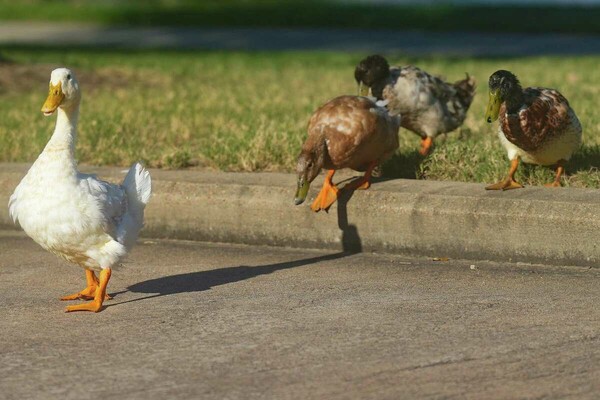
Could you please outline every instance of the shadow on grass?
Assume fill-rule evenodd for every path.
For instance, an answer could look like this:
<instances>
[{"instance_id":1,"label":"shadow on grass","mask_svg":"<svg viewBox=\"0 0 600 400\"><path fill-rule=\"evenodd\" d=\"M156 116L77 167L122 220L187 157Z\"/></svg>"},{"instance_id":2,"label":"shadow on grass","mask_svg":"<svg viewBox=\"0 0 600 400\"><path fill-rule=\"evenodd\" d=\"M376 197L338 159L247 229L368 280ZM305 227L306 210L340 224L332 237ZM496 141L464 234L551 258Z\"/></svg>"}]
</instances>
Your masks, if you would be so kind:
<instances>
[{"instance_id":1,"label":"shadow on grass","mask_svg":"<svg viewBox=\"0 0 600 400\"><path fill-rule=\"evenodd\" d=\"M575 173L583 171L597 170L600 169L600 145L593 145L591 146L584 146L572 156L571 160L567 163L566 168L569 173Z\"/></svg>"},{"instance_id":2,"label":"shadow on grass","mask_svg":"<svg viewBox=\"0 0 600 400\"><path fill-rule=\"evenodd\" d=\"M419 179L420 164L423 162L423 157L415 150L404 153L396 153L387 161L383 164L383 176L376 181L380 182L395 179Z\"/></svg>"}]
</instances>

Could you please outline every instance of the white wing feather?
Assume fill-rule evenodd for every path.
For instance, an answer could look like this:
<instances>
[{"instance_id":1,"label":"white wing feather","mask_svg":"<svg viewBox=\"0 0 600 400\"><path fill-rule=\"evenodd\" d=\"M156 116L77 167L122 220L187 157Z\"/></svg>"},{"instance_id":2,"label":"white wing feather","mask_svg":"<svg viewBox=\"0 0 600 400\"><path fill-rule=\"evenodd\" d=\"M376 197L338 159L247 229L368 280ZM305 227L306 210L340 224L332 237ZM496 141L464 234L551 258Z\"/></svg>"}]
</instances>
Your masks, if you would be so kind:
<instances>
[{"instance_id":1,"label":"white wing feather","mask_svg":"<svg viewBox=\"0 0 600 400\"><path fill-rule=\"evenodd\" d=\"M121 222L123 217L127 211L127 198L124 188L120 185L116 185L99 179L94 175L84 174L79 175L81 189L87 191L93 198L101 213L102 223L105 228L105 232L118 241L117 230Z\"/></svg>"}]
</instances>

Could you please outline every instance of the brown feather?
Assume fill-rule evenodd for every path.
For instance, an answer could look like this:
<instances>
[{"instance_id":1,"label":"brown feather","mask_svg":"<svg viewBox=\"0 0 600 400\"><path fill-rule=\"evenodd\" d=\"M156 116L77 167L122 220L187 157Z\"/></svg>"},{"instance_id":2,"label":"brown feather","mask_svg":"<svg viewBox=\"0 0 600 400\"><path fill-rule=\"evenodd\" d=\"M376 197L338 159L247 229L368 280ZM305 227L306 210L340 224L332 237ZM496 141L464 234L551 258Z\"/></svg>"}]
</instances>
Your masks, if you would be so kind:
<instances>
[{"instance_id":1,"label":"brown feather","mask_svg":"<svg viewBox=\"0 0 600 400\"><path fill-rule=\"evenodd\" d=\"M373 101L365 97L349 96L340 96L321 106L311 117L308 127L308 138L303 147L303 151L322 151L320 144L325 142L324 168L329 169L351 168L357 170L364 170L368 164L377 161L381 162L391 155L398 147L398 126L394 123L395 119L372 111L378 108Z\"/></svg>"},{"instance_id":2,"label":"brown feather","mask_svg":"<svg viewBox=\"0 0 600 400\"><path fill-rule=\"evenodd\" d=\"M506 105L502 103L499 114L501 130L509 141L525 151L534 151L540 148L546 141L562 134L571 123L569 116L570 103L557 91L552 89L538 88L527 88L523 90L526 108L522 109L516 114L506 114Z\"/></svg>"}]
</instances>

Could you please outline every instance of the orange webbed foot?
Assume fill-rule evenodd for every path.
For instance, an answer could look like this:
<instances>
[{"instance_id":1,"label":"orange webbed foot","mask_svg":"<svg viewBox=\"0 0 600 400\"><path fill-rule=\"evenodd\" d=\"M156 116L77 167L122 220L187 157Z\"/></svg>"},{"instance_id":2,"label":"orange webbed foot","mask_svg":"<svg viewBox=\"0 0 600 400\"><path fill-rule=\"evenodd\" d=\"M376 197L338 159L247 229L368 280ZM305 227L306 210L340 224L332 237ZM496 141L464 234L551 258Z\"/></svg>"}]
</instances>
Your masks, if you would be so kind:
<instances>
[{"instance_id":1,"label":"orange webbed foot","mask_svg":"<svg viewBox=\"0 0 600 400\"><path fill-rule=\"evenodd\" d=\"M561 186L560 182L556 181L553 181L553 182L545 184L544 186L547 187L561 187Z\"/></svg>"},{"instance_id":2,"label":"orange webbed foot","mask_svg":"<svg viewBox=\"0 0 600 400\"><path fill-rule=\"evenodd\" d=\"M86 270L87 287L81 291L70 295L64 296L60 298L61 301L84 300L90 300L94 299L97 290L99 286L99 281L92 270ZM113 298L109 295L105 294L104 300L110 300Z\"/></svg>"},{"instance_id":3,"label":"orange webbed foot","mask_svg":"<svg viewBox=\"0 0 600 400\"><path fill-rule=\"evenodd\" d=\"M67 306L65 312L85 311L96 312L100 311L102 308L102 301L93 300L90 302L71 306Z\"/></svg>"},{"instance_id":4,"label":"orange webbed foot","mask_svg":"<svg viewBox=\"0 0 600 400\"><path fill-rule=\"evenodd\" d=\"M366 181L356 188L358 190L365 190L369 189L371 185L370 181Z\"/></svg>"},{"instance_id":5,"label":"orange webbed foot","mask_svg":"<svg viewBox=\"0 0 600 400\"><path fill-rule=\"evenodd\" d=\"M63 301L81 300L80 299L86 300L90 300L94 298L96 288L86 288L80 292L65 296L61 297L60 300Z\"/></svg>"},{"instance_id":6,"label":"orange webbed foot","mask_svg":"<svg viewBox=\"0 0 600 400\"><path fill-rule=\"evenodd\" d=\"M486 190L504 190L502 191L514 189L523 188L523 185L510 178L507 178L507 179L485 187Z\"/></svg>"},{"instance_id":7,"label":"orange webbed foot","mask_svg":"<svg viewBox=\"0 0 600 400\"><path fill-rule=\"evenodd\" d=\"M314 202L312 203L311 208L314 212L318 212L322 210L326 210L337 200L339 189L334 185L330 185L326 183L321 190Z\"/></svg>"},{"instance_id":8,"label":"orange webbed foot","mask_svg":"<svg viewBox=\"0 0 600 400\"><path fill-rule=\"evenodd\" d=\"M356 179L348 184L342 189L346 190L368 190L371 185L370 180L363 177Z\"/></svg>"},{"instance_id":9,"label":"orange webbed foot","mask_svg":"<svg viewBox=\"0 0 600 400\"><path fill-rule=\"evenodd\" d=\"M84 294L81 293L81 292L66 296L60 298L61 301L85 300L91 300L95 297L92 294L92 296ZM111 300L114 298L108 294L106 294L104 298L105 302L107 300Z\"/></svg>"},{"instance_id":10,"label":"orange webbed foot","mask_svg":"<svg viewBox=\"0 0 600 400\"><path fill-rule=\"evenodd\" d=\"M111 275L111 268L105 268L100 273L100 279L97 281L97 285L94 289L94 296L92 301L88 303L80 304L66 307L66 312L85 311L96 312L101 311L104 300L110 298L106 292L106 288ZM94 285L90 285L83 291L74 295L65 297L70 298L76 295L81 295L82 292L88 292ZM93 272L91 272L87 275L91 278Z\"/></svg>"}]
</instances>

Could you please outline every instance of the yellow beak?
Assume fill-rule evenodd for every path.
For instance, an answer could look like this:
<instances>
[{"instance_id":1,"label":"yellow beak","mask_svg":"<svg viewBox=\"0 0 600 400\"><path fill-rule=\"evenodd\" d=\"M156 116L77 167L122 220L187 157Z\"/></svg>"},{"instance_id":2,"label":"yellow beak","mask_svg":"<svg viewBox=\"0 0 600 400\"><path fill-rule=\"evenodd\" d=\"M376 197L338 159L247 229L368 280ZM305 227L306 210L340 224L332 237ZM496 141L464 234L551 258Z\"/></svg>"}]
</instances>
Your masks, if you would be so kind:
<instances>
[{"instance_id":1,"label":"yellow beak","mask_svg":"<svg viewBox=\"0 0 600 400\"><path fill-rule=\"evenodd\" d=\"M499 112L501 104L502 103L498 92L492 92L491 90L489 93L489 98L486 112L485 119L488 123L492 123L498 119Z\"/></svg>"},{"instance_id":2,"label":"yellow beak","mask_svg":"<svg viewBox=\"0 0 600 400\"><path fill-rule=\"evenodd\" d=\"M50 82L49 89L49 93L47 98L42 107L41 111L47 116L52 114L61 104L64 98L64 95L61 88L61 84L60 81L57 85L53 85Z\"/></svg>"},{"instance_id":3,"label":"yellow beak","mask_svg":"<svg viewBox=\"0 0 600 400\"><path fill-rule=\"evenodd\" d=\"M358 88L359 96L368 96L369 94L369 87L360 82L358 86L359 86Z\"/></svg>"},{"instance_id":4,"label":"yellow beak","mask_svg":"<svg viewBox=\"0 0 600 400\"><path fill-rule=\"evenodd\" d=\"M298 205L303 203L307 195L310 185L310 183L304 179L299 177L298 182L298 187L295 196L295 204Z\"/></svg>"}]
</instances>

